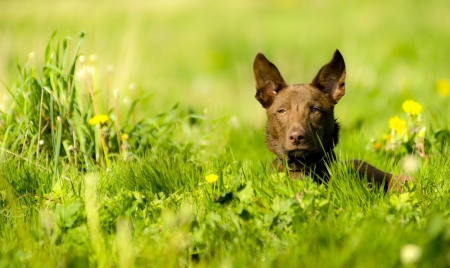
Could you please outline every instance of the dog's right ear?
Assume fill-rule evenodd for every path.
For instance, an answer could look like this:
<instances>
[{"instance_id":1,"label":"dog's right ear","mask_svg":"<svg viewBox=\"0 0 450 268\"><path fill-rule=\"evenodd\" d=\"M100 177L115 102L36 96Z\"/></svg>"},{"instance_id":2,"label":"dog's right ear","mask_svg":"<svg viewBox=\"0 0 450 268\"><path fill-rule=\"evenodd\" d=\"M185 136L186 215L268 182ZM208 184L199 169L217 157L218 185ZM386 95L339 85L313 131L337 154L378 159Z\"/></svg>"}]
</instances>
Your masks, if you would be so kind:
<instances>
[{"instance_id":1,"label":"dog's right ear","mask_svg":"<svg viewBox=\"0 0 450 268\"><path fill-rule=\"evenodd\" d=\"M287 86L276 66L269 61L262 53L258 53L255 58L253 66L254 75L256 84L256 93L255 97L261 104L264 108L268 108L272 103L277 93L283 88Z\"/></svg>"}]
</instances>

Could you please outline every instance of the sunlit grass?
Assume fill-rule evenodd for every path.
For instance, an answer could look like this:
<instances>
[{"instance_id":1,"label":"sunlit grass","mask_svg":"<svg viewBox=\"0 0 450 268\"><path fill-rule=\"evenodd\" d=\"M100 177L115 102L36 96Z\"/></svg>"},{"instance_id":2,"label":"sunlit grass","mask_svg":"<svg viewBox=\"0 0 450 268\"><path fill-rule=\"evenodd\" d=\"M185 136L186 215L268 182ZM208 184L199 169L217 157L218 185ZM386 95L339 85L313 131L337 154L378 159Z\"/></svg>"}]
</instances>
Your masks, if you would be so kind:
<instances>
[{"instance_id":1,"label":"sunlit grass","mask_svg":"<svg viewBox=\"0 0 450 268\"><path fill-rule=\"evenodd\" d=\"M152 2L6 1L1 7L0 78L5 96L0 101L0 266L54 267L58 266L181 267L351 267L448 266L449 242L449 121L450 107L445 81L449 81L448 67L449 19L447 2L433 1L412 4L402 1L365 3L352 1L343 6L336 2L255 1L212 3L201 1ZM382 189L369 187L341 162L330 165L331 181L319 186L310 179L299 182L271 169L272 157L264 142L265 111L254 98L252 63L257 52L264 52L280 69L288 83L309 82L337 47L343 53L347 67L347 92L335 110L342 127L341 142L336 151L340 159L362 158L387 171L405 172L405 156L416 151L395 149L378 155L370 144L389 132L389 118L403 114L402 105L408 99L421 104L420 127L425 127L425 156L413 171L417 182L406 186L403 193L384 193ZM405 112L418 113L417 106L407 106ZM49 42L53 30L58 31Z\"/></svg>"}]
</instances>

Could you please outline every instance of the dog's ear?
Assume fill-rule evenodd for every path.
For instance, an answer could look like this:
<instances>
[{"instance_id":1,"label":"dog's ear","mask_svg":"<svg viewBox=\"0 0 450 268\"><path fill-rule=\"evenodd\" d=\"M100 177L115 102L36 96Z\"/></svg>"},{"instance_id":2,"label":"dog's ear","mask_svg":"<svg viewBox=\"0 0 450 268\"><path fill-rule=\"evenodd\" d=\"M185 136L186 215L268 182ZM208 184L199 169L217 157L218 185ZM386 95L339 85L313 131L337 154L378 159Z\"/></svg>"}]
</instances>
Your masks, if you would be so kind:
<instances>
[{"instance_id":1,"label":"dog's ear","mask_svg":"<svg viewBox=\"0 0 450 268\"><path fill-rule=\"evenodd\" d=\"M264 108L268 108L272 103L277 93L283 88L287 86L276 66L269 61L262 53L258 53L255 58L253 66L254 75L256 83L256 93L255 97L261 104Z\"/></svg>"},{"instance_id":2,"label":"dog's ear","mask_svg":"<svg viewBox=\"0 0 450 268\"><path fill-rule=\"evenodd\" d=\"M336 105L340 99L345 93L345 80L346 72L344 59L339 50L336 50L331 61L322 67L316 76L310 84L318 88L322 91L328 94Z\"/></svg>"}]
</instances>

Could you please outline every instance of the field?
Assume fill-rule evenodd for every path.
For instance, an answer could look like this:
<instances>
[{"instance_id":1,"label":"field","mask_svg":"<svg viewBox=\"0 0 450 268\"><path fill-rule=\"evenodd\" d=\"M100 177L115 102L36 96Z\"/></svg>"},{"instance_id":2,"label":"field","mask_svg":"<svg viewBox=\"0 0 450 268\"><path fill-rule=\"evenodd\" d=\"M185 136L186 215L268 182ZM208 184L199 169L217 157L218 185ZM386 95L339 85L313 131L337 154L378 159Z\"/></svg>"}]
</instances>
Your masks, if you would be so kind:
<instances>
[{"instance_id":1,"label":"field","mask_svg":"<svg viewBox=\"0 0 450 268\"><path fill-rule=\"evenodd\" d=\"M267 1L59 1L5 0L0 7L0 179L0 267L418 267L450 267L450 71L450 2L437 0L423 1L319 1L309 2L289 0ZM342 130L336 152L341 160L360 158L388 172L412 174L417 182L405 186L403 192L385 193L362 182L340 162L329 167L332 178L329 183L318 185L310 179L293 180L271 168L273 157L264 144L265 111L255 99L252 63L257 52L262 52L277 65L288 83L310 82L322 65L330 60L335 48L343 54L347 67L346 94L334 109Z\"/></svg>"}]
</instances>

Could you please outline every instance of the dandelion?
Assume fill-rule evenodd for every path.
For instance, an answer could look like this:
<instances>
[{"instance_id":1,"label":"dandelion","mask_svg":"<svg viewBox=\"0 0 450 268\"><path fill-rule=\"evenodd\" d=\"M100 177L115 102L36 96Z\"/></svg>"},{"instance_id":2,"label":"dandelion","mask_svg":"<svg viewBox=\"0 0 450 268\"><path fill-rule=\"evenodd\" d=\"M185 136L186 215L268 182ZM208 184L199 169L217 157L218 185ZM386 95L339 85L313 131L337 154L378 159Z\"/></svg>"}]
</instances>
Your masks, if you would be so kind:
<instances>
[{"instance_id":1,"label":"dandelion","mask_svg":"<svg viewBox=\"0 0 450 268\"><path fill-rule=\"evenodd\" d=\"M418 133L418 138L423 138L421 139L425 138L426 132L426 127L422 127L422 129L421 127Z\"/></svg>"},{"instance_id":2,"label":"dandelion","mask_svg":"<svg viewBox=\"0 0 450 268\"><path fill-rule=\"evenodd\" d=\"M128 85L130 91L133 92L134 92L134 91L136 88L136 84L134 83L130 83L129 86Z\"/></svg>"},{"instance_id":3,"label":"dandelion","mask_svg":"<svg viewBox=\"0 0 450 268\"><path fill-rule=\"evenodd\" d=\"M128 97L126 97L123 99L123 103L128 106L131 105L132 100Z\"/></svg>"},{"instance_id":4,"label":"dandelion","mask_svg":"<svg viewBox=\"0 0 450 268\"><path fill-rule=\"evenodd\" d=\"M121 140L124 142L125 142L129 139L129 135L127 133L123 133L121 136Z\"/></svg>"},{"instance_id":5,"label":"dandelion","mask_svg":"<svg viewBox=\"0 0 450 268\"><path fill-rule=\"evenodd\" d=\"M419 159L415 156L411 154L410 155L404 156L401 160L401 166L404 171L409 174L417 172L420 168L420 164Z\"/></svg>"},{"instance_id":6,"label":"dandelion","mask_svg":"<svg viewBox=\"0 0 450 268\"><path fill-rule=\"evenodd\" d=\"M89 56L89 60L92 62L96 62L98 58L96 54L93 54Z\"/></svg>"},{"instance_id":7,"label":"dandelion","mask_svg":"<svg viewBox=\"0 0 450 268\"><path fill-rule=\"evenodd\" d=\"M238 128L240 124L239 120L237 116L232 116L229 121L230 125L234 128Z\"/></svg>"},{"instance_id":8,"label":"dandelion","mask_svg":"<svg viewBox=\"0 0 450 268\"><path fill-rule=\"evenodd\" d=\"M377 151L380 150L381 146L381 143L379 142L375 142L373 146L375 147L373 148Z\"/></svg>"},{"instance_id":9,"label":"dandelion","mask_svg":"<svg viewBox=\"0 0 450 268\"><path fill-rule=\"evenodd\" d=\"M392 139L392 134L387 134L386 137L387 142L388 141Z\"/></svg>"},{"instance_id":10,"label":"dandelion","mask_svg":"<svg viewBox=\"0 0 450 268\"><path fill-rule=\"evenodd\" d=\"M95 72L95 68L93 67L88 66L84 66L79 70L77 71L76 76L77 79L81 80L85 78L87 77L85 76L94 76Z\"/></svg>"},{"instance_id":11,"label":"dandelion","mask_svg":"<svg viewBox=\"0 0 450 268\"><path fill-rule=\"evenodd\" d=\"M109 117L106 115L97 115L88 120L88 123L91 125L98 125L106 123L108 120L109 122Z\"/></svg>"},{"instance_id":12,"label":"dandelion","mask_svg":"<svg viewBox=\"0 0 450 268\"><path fill-rule=\"evenodd\" d=\"M402 262L404 265L408 265L416 262L420 259L422 251L420 247L416 245L412 244L407 244L402 247L400 253L400 258Z\"/></svg>"},{"instance_id":13,"label":"dandelion","mask_svg":"<svg viewBox=\"0 0 450 268\"><path fill-rule=\"evenodd\" d=\"M114 71L114 66L112 65L108 65L106 68L108 73L113 73Z\"/></svg>"},{"instance_id":14,"label":"dandelion","mask_svg":"<svg viewBox=\"0 0 450 268\"><path fill-rule=\"evenodd\" d=\"M411 115L417 115L421 113L423 109L421 104L420 106L420 104L416 102L411 100L408 100L403 103L402 107L405 112Z\"/></svg>"},{"instance_id":15,"label":"dandelion","mask_svg":"<svg viewBox=\"0 0 450 268\"><path fill-rule=\"evenodd\" d=\"M450 94L450 82L446 79L438 79L436 83L436 88L438 92L441 96L449 96Z\"/></svg>"},{"instance_id":16,"label":"dandelion","mask_svg":"<svg viewBox=\"0 0 450 268\"><path fill-rule=\"evenodd\" d=\"M205 180L209 183L211 184L217 181L218 177L216 174L210 174L206 176L205 175Z\"/></svg>"},{"instance_id":17,"label":"dandelion","mask_svg":"<svg viewBox=\"0 0 450 268\"><path fill-rule=\"evenodd\" d=\"M389 120L389 127L397 133L402 134L406 129L406 121L405 121L401 119L397 116L393 117Z\"/></svg>"},{"instance_id":18,"label":"dandelion","mask_svg":"<svg viewBox=\"0 0 450 268\"><path fill-rule=\"evenodd\" d=\"M115 99L118 99L119 90L118 89L114 89L113 92L113 96L114 94Z\"/></svg>"}]
</instances>

